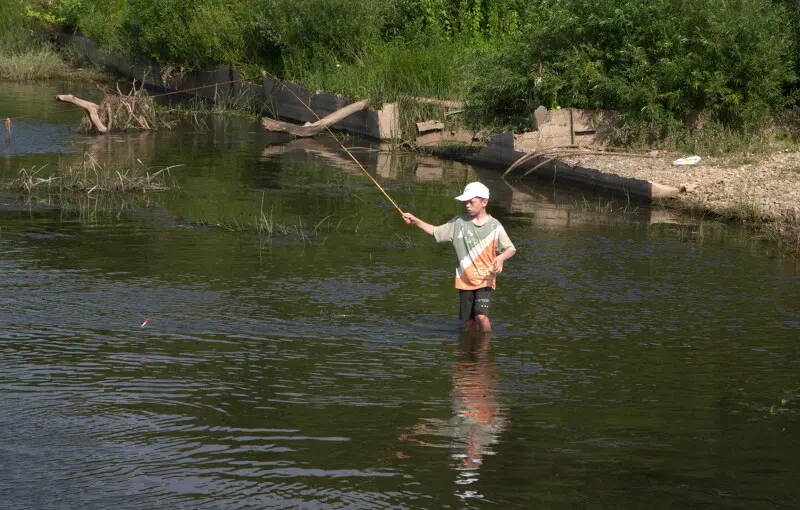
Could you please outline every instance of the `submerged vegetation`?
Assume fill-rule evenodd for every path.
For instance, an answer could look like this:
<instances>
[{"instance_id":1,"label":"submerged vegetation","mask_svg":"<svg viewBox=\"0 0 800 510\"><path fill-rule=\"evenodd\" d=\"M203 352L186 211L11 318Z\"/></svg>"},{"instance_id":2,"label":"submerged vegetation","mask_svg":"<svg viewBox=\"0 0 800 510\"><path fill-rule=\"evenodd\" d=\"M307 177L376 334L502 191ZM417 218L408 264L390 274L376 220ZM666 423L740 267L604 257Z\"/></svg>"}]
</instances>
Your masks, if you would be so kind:
<instances>
[{"instance_id":1,"label":"submerged vegetation","mask_svg":"<svg viewBox=\"0 0 800 510\"><path fill-rule=\"evenodd\" d=\"M177 166L167 167L154 172L139 161L133 165L123 167L99 164L88 152L80 165L60 166L48 175L46 166L20 170L18 177L7 183L7 188L26 195L47 194L64 194L75 193L88 195L97 194L131 194L155 192L178 189L177 185L171 177L170 171Z\"/></svg>"},{"instance_id":2,"label":"submerged vegetation","mask_svg":"<svg viewBox=\"0 0 800 510\"><path fill-rule=\"evenodd\" d=\"M756 200L747 196L743 196L720 209L710 209L702 203L692 198L682 198L677 201L659 202L659 205L672 208L676 206L688 217L704 225L711 225L724 222L740 225L754 234L756 238L776 248L781 255L800 259L800 214L795 210L787 210L776 216L769 215Z\"/></svg>"}]
</instances>

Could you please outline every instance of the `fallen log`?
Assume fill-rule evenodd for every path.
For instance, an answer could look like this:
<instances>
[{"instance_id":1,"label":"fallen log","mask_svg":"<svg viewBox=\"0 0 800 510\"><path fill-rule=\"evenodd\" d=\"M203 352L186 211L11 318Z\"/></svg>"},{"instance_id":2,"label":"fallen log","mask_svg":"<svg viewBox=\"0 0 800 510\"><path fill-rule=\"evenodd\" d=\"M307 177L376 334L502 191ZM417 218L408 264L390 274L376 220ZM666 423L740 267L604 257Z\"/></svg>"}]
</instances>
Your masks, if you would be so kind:
<instances>
[{"instance_id":1,"label":"fallen log","mask_svg":"<svg viewBox=\"0 0 800 510\"><path fill-rule=\"evenodd\" d=\"M465 108L465 103L460 101L444 100L440 99L419 97L409 96L402 96L398 99L424 104L429 104L452 108Z\"/></svg>"},{"instance_id":2,"label":"fallen log","mask_svg":"<svg viewBox=\"0 0 800 510\"><path fill-rule=\"evenodd\" d=\"M262 118L261 123L262 127L268 131L287 133L299 137L311 137L316 135L331 126L339 122L357 112L365 109L368 105L368 100L363 100L346 106L315 122L301 126L265 117Z\"/></svg>"},{"instance_id":3,"label":"fallen log","mask_svg":"<svg viewBox=\"0 0 800 510\"><path fill-rule=\"evenodd\" d=\"M99 106L95 103L78 98L70 94L65 95L55 95L56 100L70 103L80 107L84 108L92 123L100 134L108 133L108 129L101 120L98 112Z\"/></svg>"}]
</instances>

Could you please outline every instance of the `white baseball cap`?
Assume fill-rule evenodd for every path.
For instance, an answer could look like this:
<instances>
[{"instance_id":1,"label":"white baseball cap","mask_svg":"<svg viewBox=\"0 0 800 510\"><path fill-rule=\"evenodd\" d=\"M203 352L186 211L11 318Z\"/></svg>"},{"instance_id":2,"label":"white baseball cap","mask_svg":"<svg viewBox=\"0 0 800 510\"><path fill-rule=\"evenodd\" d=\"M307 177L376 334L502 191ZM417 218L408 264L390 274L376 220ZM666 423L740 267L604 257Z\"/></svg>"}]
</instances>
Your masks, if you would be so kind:
<instances>
[{"instance_id":1,"label":"white baseball cap","mask_svg":"<svg viewBox=\"0 0 800 510\"><path fill-rule=\"evenodd\" d=\"M476 197L480 198L489 199L490 193L488 188L483 184L479 182L473 182L466 185L463 193L459 196L455 197L456 200L463 201L468 201Z\"/></svg>"}]
</instances>

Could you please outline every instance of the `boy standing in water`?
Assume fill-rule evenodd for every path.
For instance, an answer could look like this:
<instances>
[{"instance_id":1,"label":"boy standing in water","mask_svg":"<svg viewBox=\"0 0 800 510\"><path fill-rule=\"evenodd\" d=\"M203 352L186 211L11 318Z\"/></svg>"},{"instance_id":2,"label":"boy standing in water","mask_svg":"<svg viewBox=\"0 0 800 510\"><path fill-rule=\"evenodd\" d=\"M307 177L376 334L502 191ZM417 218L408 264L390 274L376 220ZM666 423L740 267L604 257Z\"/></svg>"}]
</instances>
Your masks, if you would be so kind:
<instances>
[{"instance_id":1,"label":"boy standing in water","mask_svg":"<svg viewBox=\"0 0 800 510\"><path fill-rule=\"evenodd\" d=\"M437 242L452 242L458 259L455 281L455 287L460 291L460 319L464 321L467 329L475 329L486 332L491 331L491 326L488 316L490 305L491 294L495 287L495 277L503 271L503 262L515 254L516 250L500 222L486 212L489 196L489 189L479 181L466 185L463 194L455 198L465 203L466 213L455 217L445 224L434 226L423 221L408 212L402 216L407 224L419 227L426 233L434 236Z\"/></svg>"}]
</instances>

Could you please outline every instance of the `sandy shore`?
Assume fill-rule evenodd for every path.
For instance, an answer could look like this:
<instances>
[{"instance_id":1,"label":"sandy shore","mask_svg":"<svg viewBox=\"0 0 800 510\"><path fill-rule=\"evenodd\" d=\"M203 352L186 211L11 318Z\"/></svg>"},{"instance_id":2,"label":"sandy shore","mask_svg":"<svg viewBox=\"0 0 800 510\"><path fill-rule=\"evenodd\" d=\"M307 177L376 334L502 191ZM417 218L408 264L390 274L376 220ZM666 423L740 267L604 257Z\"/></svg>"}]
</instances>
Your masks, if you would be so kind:
<instances>
[{"instance_id":1,"label":"sandy shore","mask_svg":"<svg viewBox=\"0 0 800 510\"><path fill-rule=\"evenodd\" d=\"M678 166L671 163L681 155L652 152L649 158L626 156L586 155L566 156L561 159L567 163L616 174L621 176L645 179L685 190L678 199L695 208L704 208L715 213L725 213L743 204L747 204L767 221L785 218L800 218L800 152L781 152L763 156L741 156L729 158L702 158L698 164L690 166Z\"/></svg>"}]
</instances>

